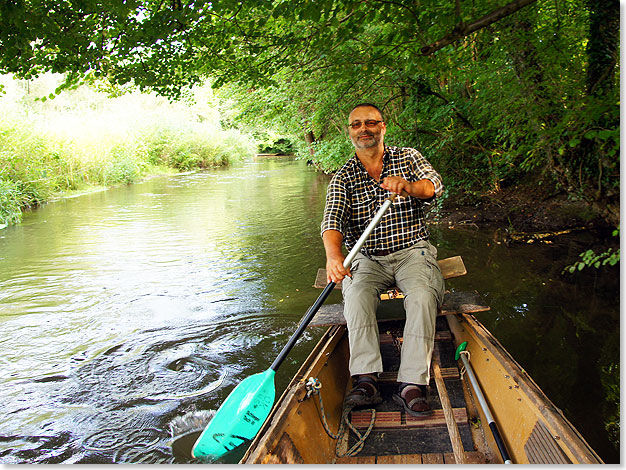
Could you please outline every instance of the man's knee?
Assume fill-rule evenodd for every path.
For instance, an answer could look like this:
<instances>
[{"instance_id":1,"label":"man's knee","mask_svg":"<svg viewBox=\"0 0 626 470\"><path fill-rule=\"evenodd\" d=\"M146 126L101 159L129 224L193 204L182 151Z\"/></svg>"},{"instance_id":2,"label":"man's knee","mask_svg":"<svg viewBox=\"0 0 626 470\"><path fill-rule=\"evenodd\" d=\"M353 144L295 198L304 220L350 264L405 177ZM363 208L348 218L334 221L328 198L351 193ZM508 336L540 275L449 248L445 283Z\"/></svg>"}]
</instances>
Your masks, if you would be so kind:
<instances>
[{"instance_id":1,"label":"man's knee","mask_svg":"<svg viewBox=\"0 0 626 470\"><path fill-rule=\"evenodd\" d=\"M343 295L346 302L365 302L369 303L373 300L378 300L379 296L377 288L370 283L351 279L344 279L343 291Z\"/></svg>"},{"instance_id":2,"label":"man's knee","mask_svg":"<svg viewBox=\"0 0 626 470\"><path fill-rule=\"evenodd\" d=\"M348 328L363 327L368 327L376 324L376 311L380 302L378 292L373 287L354 282L348 287L344 286L344 316L348 323Z\"/></svg>"},{"instance_id":3,"label":"man's knee","mask_svg":"<svg viewBox=\"0 0 626 470\"><path fill-rule=\"evenodd\" d=\"M435 304L437 302L438 294L436 290L429 286L417 286L404 292L404 295L407 301L413 302L417 304L424 305L430 305L434 300Z\"/></svg>"},{"instance_id":4,"label":"man's knee","mask_svg":"<svg viewBox=\"0 0 626 470\"><path fill-rule=\"evenodd\" d=\"M404 304L407 317L414 315L435 317L437 315L437 311L441 302L439 294L434 289L426 287L415 289L404 293L405 295Z\"/></svg>"}]
</instances>

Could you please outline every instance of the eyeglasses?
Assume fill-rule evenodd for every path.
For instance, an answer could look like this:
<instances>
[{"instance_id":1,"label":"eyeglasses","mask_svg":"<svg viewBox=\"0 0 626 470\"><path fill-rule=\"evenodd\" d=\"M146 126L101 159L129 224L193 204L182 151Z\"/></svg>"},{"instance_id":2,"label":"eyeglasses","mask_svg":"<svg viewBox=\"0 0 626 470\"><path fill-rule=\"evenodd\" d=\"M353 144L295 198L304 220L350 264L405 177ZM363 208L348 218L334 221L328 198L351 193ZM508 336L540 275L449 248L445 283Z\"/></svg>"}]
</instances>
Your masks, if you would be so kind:
<instances>
[{"instance_id":1,"label":"eyeglasses","mask_svg":"<svg viewBox=\"0 0 626 470\"><path fill-rule=\"evenodd\" d=\"M355 130L360 128L362 124L365 124L366 129L367 128L372 128L376 127L379 123L384 122L381 120L365 120L364 122L360 121L357 120L349 124L348 126Z\"/></svg>"}]
</instances>

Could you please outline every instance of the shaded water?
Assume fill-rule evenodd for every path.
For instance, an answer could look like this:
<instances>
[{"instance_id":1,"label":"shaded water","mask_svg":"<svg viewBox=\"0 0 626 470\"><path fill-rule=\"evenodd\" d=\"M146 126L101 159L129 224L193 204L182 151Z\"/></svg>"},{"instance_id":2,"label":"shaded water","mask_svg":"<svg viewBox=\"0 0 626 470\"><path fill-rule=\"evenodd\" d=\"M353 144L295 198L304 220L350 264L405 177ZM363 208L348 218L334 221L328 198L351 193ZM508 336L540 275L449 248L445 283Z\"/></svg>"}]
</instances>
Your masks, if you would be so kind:
<instances>
[{"instance_id":1,"label":"shaded water","mask_svg":"<svg viewBox=\"0 0 626 470\"><path fill-rule=\"evenodd\" d=\"M189 411L217 409L235 385L251 374L267 369L319 293L311 287L318 267L325 265L319 229L328 179L298 162L285 159L265 159L228 168L189 175L153 178L142 183L51 203L25 216L22 225L0 230L0 341L2 369L0 392L0 463L77 463L186 462L172 456L168 443L170 422ZM619 278L594 273L577 279L561 277L560 270L591 242L584 234L550 245L508 247L496 244L490 230L455 230L433 226L433 242L439 246L440 258L461 254L469 270L468 276L448 281L448 289L480 290L493 309L477 316L495 334L608 463L620 461L603 428L605 401L601 366L619 362ZM323 331L308 329L276 376L277 394L282 390ZM342 297L336 291L326 303L338 303Z\"/></svg>"}]
</instances>

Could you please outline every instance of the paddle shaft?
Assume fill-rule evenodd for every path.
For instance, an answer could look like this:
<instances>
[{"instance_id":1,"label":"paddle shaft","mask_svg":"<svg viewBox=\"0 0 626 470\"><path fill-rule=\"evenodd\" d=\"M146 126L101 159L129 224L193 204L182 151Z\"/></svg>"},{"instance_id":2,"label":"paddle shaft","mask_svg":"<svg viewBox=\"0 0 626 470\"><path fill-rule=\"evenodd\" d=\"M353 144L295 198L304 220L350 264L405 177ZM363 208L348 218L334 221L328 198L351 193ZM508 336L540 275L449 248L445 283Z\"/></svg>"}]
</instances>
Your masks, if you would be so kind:
<instances>
[{"instance_id":1,"label":"paddle shaft","mask_svg":"<svg viewBox=\"0 0 626 470\"><path fill-rule=\"evenodd\" d=\"M489 427L505 464L513 464L507 450L485 398L481 390L472 368L465 354L461 354L461 357L472 386L475 391L478 400L488 422Z\"/></svg>"},{"instance_id":2,"label":"paddle shaft","mask_svg":"<svg viewBox=\"0 0 626 470\"><path fill-rule=\"evenodd\" d=\"M285 359L301 335L335 286L335 282L330 282L314 303L309 309L301 321L297 329L269 369L262 373L251 375L238 384L222 404L193 445L190 453L191 457L208 456L219 457L233 450L244 441L252 439L259 431L264 422L268 417L275 399L275 389L274 378L276 371ZM344 261L344 267L348 267L395 198L394 194L385 201Z\"/></svg>"},{"instance_id":3,"label":"paddle shaft","mask_svg":"<svg viewBox=\"0 0 626 470\"><path fill-rule=\"evenodd\" d=\"M275 360L270 368L275 371L278 369L322 305L336 286L335 282L331 281L327 285L317 299L304 316L296 330ZM386 199L362 234L359 239L344 260L343 265L346 269L350 266L354 258L361 248L371 233L378 224L387 210L391 205L397 195L395 194Z\"/></svg>"}]
</instances>

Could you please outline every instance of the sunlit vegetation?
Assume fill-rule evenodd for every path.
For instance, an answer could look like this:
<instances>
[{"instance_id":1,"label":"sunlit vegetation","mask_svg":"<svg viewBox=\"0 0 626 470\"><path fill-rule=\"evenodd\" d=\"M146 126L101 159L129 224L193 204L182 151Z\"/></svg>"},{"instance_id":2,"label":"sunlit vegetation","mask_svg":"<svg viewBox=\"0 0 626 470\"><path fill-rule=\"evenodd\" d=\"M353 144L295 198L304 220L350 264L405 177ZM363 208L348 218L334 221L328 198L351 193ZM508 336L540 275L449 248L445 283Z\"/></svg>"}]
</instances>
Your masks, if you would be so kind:
<instances>
[{"instance_id":1,"label":"sunlit vegetation","mask_svg":"<svg viewBox=\"0 0 626 470\"><path fill-rule=\"evenodd\" d=\"M333 171L351 155L345 148L345 115L357 101L374 101L385 110L389 143L418 147L443 175L449 192L473 200L521 185L548 198L558 194L585 202L613 226L619 225L619 2L615 0L530 0L454 2L429 1L269 0L254 2L204 0L165 2L151 0L84 2L79 5L61 0L53 10L42 0L0 6L0 56L0 71L31 79L46 71L64 71L64 81L48 93L61 93L82 83L107 84L118 90L134 87L179 100L190 87L204 85L208 79L225 95L235 99L240 112L227 113L227 123L248 127L259 140L269 140L273 132L289 138L292 148L324 171ZM199 158L180 156L183 168ZM112 173L127 174L130 165ZM277 150L270 142L267 152Z\"/></svg>"},{"instance_id":2,"label":"sunlit vegetation","mask_svg":"<svg viewBox=\"0 0 626 470\"><path fill-rule=\"evenodd\" d=\"M226 51L246 62L245 70L237 61L227 68L232 74L219 74L243 110L236 121L253 127L260 117L291 136L300 154L327 172L335 170L352 155L346 145L346 115L354 104L365 101L377 103L385 111L388 143L418 147L442 174L449 193L465 197L468 202L517 186L547 198L558 195L585 202L615 227L619 222L619 28L618 2L570 0L550 2L377 2L324 1L300 2L289 8L285 2L272 2L267 21L255 23L244 37L238 37ZM505 3L513 12L469 34L473 22L496 17ZM259 16L264 7L252 6L237 15L252 18ZM253 55L251 49L263 41L256 33L272 45ZM220 25L230 23L223 14Z\"/></svg>"},{"instance_id":3,"label":"sunlit vegetation","mask_svg":"<svg viewBox=\"0 0 626 470\"><path fill-rule=\"evenodd\" d=\"M66 92L52 99L40 100L58 83L59 77L48 76L32 81L16 81L6 75L2 80L6 93L0 97L0 226L21 221L22 210L45 202L58 193L134 182L150 174L191 170L226 165L251 155L255 150L254 140L234 129L225 129L221 126L217 100L213 98L210 87L197 89L194 100L171 103L154 95L134 93L113 97L85 86Z\"/></svg>"}]
</instances>

